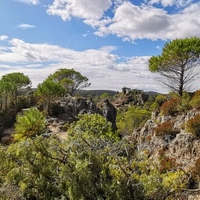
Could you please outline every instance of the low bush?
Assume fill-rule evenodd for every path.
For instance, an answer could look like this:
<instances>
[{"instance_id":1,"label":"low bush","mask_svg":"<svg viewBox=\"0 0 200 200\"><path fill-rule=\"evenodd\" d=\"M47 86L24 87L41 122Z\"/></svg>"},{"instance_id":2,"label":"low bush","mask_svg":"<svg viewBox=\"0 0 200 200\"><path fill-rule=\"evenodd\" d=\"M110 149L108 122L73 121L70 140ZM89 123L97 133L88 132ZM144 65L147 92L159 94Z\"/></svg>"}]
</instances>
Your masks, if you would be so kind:
<instances>
[{"instance_id":1,"label":"low bush","mask_svg":"<svg viewBox=\"0 0 200 200\"><path fill-rule=\"evenodd\" d=\"M192 118L187 121L186 126L186 131L189 132L190 132L196 136L200 136L200 114L195 115L193 118Z\"/></svg>"},{"instance_id":2,"label":"low bush","mask_svg":"<svg viewBox=\"0 0 200 200\"><path fill-rule=\"evenodd\" d=\"M121 111L117 116L117 125L119 133L123 135L128 135L132 134L132 133L134 129L142 127L149 118L150 120L151 114L151 112L146 110L140 109L136 109L139 107L134 106L130 106L127 111Z\"/></svg>"},{"instance_id":3,"label":"low bush","mask_svg":"<svg viewBox=\"0 0 200 200\"><path fill-rule=\"evenodd\" d=\"M19 141L26 138L31 138L41 134L45 132L45 117L38 109L34 108L27 109L29 110L24 111L23 115L19 113L16 118L15 128L15 132L14 137L15 141Z\"/></svg>"},{"instance_id":4,"label":"low bush","mask_svg":"<svg viewBox=\"0 0 200 200\"><path fill-rule=\"evenodd\" d=\"M198 187L200 179L200 156L196 161L194 167L193 167L191 175L192 175L191 178L190 183L191 183L190 187L194 188Z\"/></svg>"},{"instance_id":5,"label":"low bush","mask_svg":"<svg viewBox=\"0 0 200 200\"><path fill-rule=\"evenodd\" d=\"M158 136L173 135L175 134L175 130L174 132L173 127L174 124L170 121L166 121L158 125L155 129L155 135Z\"/></svg>"},{"instance_id":6,"label":"low bush","mask_svg":"<svg viewBox=\"0 0 200 200\"><path fill-rule=\"evenodd\" d=\"M193 108L200 107L200 90L197 90L193 96L190 102L190 104Z\"/></svg>"},{"instance_id":7,"label":"low bush","mask_svg":"<svg viewBox=\"0 0 200 200\"><path fill-rule=\"evenodd\" d=\"M178 107L180 104L180 98L176 97L177 98L173 98L163 103L160 109L161 109L161 113L166 116L171 115L173 115L178 112Z\"/></svg>"}]
</instances>

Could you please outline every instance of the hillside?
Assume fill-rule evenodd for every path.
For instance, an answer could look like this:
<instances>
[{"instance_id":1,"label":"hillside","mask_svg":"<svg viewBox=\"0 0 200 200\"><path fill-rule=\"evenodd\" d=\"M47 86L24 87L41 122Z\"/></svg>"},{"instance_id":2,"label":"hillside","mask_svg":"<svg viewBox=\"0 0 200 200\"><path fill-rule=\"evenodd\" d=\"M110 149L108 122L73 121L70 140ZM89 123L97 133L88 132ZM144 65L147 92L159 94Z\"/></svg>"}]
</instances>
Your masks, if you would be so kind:
<instances>
[{"instance_id":1,"label":"hillside","mask_svg":"<svg viewBox=\"0 0 200 200\"><path fill-rule=\"evenodd\" d=\"M19 199L30 199L29 195L42 199L62 198L67 199L82 199L86 200L91 197L100 198L104 196L109 199L126 200L139 199L150 200L170 199L199 200L200 196L199 178L200 174L200 139L199 135L200 119L200 110L198 106L198 96L184 96L181 101L179 97L173 94L166 95L158 94L153 92L147 93L137 90L132 90L127 93L117 93L107 90L83 91L86 96L99 94L93 98L80 97L80 93L74 96L67 95L53 102L49 110L49 115L45 115L45 121L41 121L43 109L41 101L35 105L38 109L32 110L28 107L18 113L21 117L16 119L14 126L4 131L5 136L1 139L0 156L3 161L0 165L1 180L0 195L3 199L10 197L11 187L15 192L15 197ZM109 94L106 99L100 98L103 93ZM25 121L21 124L17 121L24 117ZM17 134L16 125L20 128ZM29 183L34 190L28 188ZM70 187L76 183L75 189ZM88 185L92 186L88 192ZM22 95L21 98L30 98ZM73 191L74 198L70 196ZM41 132L36 132L41 127ZM21 135L17 139L16 134Z\"/></svg>"}]
</instances>

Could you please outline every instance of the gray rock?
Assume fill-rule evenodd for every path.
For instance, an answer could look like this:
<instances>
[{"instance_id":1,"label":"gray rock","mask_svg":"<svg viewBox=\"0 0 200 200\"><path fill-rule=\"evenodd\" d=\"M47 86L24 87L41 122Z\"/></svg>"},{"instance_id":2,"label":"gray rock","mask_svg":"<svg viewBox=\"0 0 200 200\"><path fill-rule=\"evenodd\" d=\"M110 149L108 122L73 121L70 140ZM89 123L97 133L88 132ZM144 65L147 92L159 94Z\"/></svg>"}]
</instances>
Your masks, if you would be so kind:
<instances>
[{"instance_id":1,"label":"gray rock","mask_svg":"<svg viewBox=\"0 0 200 200\"><path fill-rule=\"evenodd\" d=\"M117 130L116 119L117 113L117 109L112 105L108 99L105 99L103 105L103 110L102 108L103 115L107 120L108 121L112 123L112 131L116 131Z\"/></svg>"}]
</instances>

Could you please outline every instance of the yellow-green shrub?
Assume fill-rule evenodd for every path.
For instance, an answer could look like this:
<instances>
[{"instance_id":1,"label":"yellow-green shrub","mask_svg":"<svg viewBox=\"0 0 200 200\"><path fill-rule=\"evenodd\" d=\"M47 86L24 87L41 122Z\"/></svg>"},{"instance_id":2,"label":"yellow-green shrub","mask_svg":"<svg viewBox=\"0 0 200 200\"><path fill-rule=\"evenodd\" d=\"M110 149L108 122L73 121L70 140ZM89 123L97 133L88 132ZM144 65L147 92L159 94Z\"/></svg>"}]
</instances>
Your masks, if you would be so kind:
<instances>
[{"instance_id":1,"label":"yellow-green shrub","mask_svg":"<svg viewBox=\"0 0 200 200\"><path fill-rule=\"evenodd\" d=\"M31 138L41 134L45 132L45 117L38 109L34 108L30 108L30 109L25 111L23 115L19 114L18 114L16 119L15 130L14 139L17 141L19 141L26 138Z\"/></svg>"},{"instance_id":2,"label":"yellow-green shrub","mask_svg":"<svg viewBox=\"0 0 200 200\"><path fill-rule=\"evenodd\" d=\"M137 109L137 107L133 106L132 106L127 109L129 110L125 112L123 111L120 113L118 113L117 120L117 125L119 133L123 135L128 135L132 133L135 128L137 128L142 127L147 120L150 119L152 113L146 110L141 109Z\"/></svg>"},{"instance_id":3,"label":"yellow-green shrub","mask_svg":"<svg viewBox=\"0 0 200 200\"><path fill-rule=\"evenodd\" d=\"M187 121L186 126L186 131L190 132L196 136L200 136L200 114L195 115L193 118L192 118Z\"/></svg>"},{"instance_id":4,"label":"yellow-green shrub","mask_svg":"<svg viewBox=\"0 0 200 200\"><path fill-rule=\"evenodd\" d=\"M192 101L191 99L190 103L193 108L199 107L200 105L200 90L197 90L192 98Z\"/></svg>"}]
</instances>

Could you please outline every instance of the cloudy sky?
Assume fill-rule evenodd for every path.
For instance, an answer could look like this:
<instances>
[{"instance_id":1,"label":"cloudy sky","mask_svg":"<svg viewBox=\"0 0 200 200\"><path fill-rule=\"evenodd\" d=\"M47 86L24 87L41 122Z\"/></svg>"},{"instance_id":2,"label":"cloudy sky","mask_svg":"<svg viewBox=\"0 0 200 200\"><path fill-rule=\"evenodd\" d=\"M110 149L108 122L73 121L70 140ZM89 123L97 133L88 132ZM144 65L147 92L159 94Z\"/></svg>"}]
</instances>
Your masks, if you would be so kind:
<instances>
[{"instance_id":1,"label":"cloudy sky","mask_svg":"<svg viewBox=\"0 0 200 200\"><path fill-rule=\"evenodd\" d=\"M200 37L200 0L0 0L0 77L5 74L16 72L22 72L30 77L33 87L35 87L58 69L63 68L72 68L88 77L91 84L90 89L108 89L121 91L122 86L140 89L147 91L167 92L167 89L155 81L155 75L148 71L148 59L153 55L159 55L165 43L176 38L182 38L195 36Z\"/></svg>"}]
</instances>

